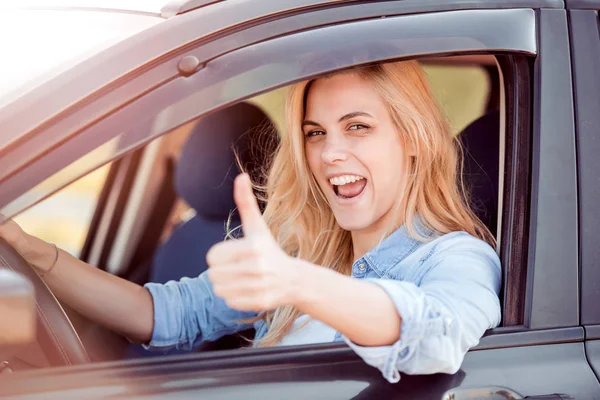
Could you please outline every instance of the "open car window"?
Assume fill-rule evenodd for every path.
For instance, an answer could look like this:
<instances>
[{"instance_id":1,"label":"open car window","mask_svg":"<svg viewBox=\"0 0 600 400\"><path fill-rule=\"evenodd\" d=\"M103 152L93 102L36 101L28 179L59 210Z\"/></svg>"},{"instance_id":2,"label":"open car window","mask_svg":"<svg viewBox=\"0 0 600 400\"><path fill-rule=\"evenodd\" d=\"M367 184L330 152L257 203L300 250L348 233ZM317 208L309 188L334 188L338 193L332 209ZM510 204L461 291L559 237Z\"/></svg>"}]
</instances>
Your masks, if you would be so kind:
<instances>
[{"instance_id":1,"label":"open car window","mask_svg":"<svg viewBox=\"0 0 600 400\"><path fill-rule=\"evenodd\" d=\"M79 257L87 236L103 185L104 185L111 164L107 164L82 177L71 183L48 198L16 216L15 221L27 232L48 242L53 243L75 256ZM28 195L35 196L35 191L44 189L35 187ZM54 181L48 180L47 184L52 185ZM55 178L60 180L60 175Z\"/></svg>"},{"instance_id":2,"label":"open car window","mask_svg":"<svg viewBox=\"0 0 600 400\"><path fill-rule=\"evenodd\" d=\"M117 147L116 142L112 142L95 150L24 194L23 198L28 199L40 198L57 187L68 185L44 200L16 216L16 221L27 231L45 240L56 244L76 256L80 254L103 186L106 180L111 164L106 165L70 183L74 178L94 167L96 163L110 157ZM478 57L457 57L450 59L443 58L426 60L422 63L440 105L447 115L453 134L457 135L471 123L484 114L492 96L499 97L499 92L491 94L491 81L498 78L488 74L488 68L497 69L493 56ZM259 106L264 110L280 132L284 129L283 122L283 102L288 88L284 87L249 99L248 102ZM189 219L191 208L183 202L171 217L170 232L175 224ZM124 244L111 252L115 254L108 262L112 271L120 271L127 258L118 257L128 246ZM163 147L180 146L169 153L176 163L185 140L181 139L174 145L166 143L158 144ZM152 176L157 179L156 171L148 175L138 171L135 179L143 180L143 176ZM183 130L187 132L174 132L168 136L189 135L191 129ZM153 158L153 162L142 168L165 160ZM128 238L132 231L122 228L126 233L124 238ZM128 212L138 215L135 207ZM143 157L152 157L151 151ZM139 200L129 200L139 204ZM134 191L133 186L126 189Z\"/></svg>"}]
</instances>

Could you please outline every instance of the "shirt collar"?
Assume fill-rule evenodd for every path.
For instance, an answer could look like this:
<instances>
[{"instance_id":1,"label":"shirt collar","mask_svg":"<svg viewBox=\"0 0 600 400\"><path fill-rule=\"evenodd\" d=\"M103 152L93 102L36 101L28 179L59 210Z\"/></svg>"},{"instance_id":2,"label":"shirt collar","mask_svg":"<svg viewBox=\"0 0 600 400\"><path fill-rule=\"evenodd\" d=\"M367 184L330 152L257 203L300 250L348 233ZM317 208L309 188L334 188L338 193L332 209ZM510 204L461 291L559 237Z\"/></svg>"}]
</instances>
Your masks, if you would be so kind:
<instances>
[{"instance_id":1,"label":"shirt collar","mask_svg":"<svg viewBox=\"0 0 600 400\"><path fill-rule=\"evenodd\" d=\"M359 259L355 264L361 262L360 260L364 260L378 275L383 276L392 268L416 250L423 242L411 237L407 230L406 225L402 225L379 243L376 247L372 249ZM418 234L427 239L433 236L433 230L424 226L418 218L415 218L415 229Z\"/></svg>"}]
</instances>

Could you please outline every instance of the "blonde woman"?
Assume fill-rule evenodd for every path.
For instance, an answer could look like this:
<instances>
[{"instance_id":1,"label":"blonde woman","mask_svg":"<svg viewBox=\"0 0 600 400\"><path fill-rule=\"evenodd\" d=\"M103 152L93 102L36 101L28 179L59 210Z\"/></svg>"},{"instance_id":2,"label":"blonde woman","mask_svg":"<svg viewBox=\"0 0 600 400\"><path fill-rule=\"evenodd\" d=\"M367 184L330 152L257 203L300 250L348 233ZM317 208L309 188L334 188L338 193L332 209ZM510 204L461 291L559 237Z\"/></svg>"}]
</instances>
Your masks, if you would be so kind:
<instances>
[{"instance_id":1,"label":"blonde woman","mask_svg":"<svg viewBox=\"0 0 600 400\"><path fill-rule=\"evenodd\" d=\"M218 243L206 254L210 269L197 278L140 287L90 266L47 243L23 232L13 221L0 226L0 234L40 273L57 297L90 318L152 349L192 348L195 344L254 326L256 330L255 347L344 341L367 363L380 369L387 381L398 382L401 372L410 374L455 373L469 348L477 344L484 332L500 323L499 291L501 282L500 262L492 246L494 238L470 210L459 183L459 158L456 140L452 138L418 64L414 61L392 63L347 71L292 86L287 101L287 130L273 159L266 185L267 207L261 216L248 175L242 174L235 181L235 194L245 238Z\"/></svg>"}]
</instances>

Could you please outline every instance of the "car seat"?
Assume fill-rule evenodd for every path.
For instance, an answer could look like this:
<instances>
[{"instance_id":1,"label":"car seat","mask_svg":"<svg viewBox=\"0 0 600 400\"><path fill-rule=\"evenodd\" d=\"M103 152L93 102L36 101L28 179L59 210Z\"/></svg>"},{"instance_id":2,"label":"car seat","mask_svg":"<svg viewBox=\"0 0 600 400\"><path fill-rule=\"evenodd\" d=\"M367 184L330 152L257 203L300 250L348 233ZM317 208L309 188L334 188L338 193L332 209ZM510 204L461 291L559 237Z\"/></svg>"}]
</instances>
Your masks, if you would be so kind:
<instances>
[{"instance_id":1,"label":"car seat","mask_svg":"<svg viewBox=\"0 0 600 400\"><path fill-rule=\"evenodd\" d=\"M166 242L156 252L151 266L150 277L151 282L164 283L170 280L178 280L184 277L195 277L207 269L205 257L211 246L225 239L226 222L232 212L232 227L239 226L239 219L235 213L235 204L233 198L233 180L239 172L235 157L234 147L244 168L253 176L259 175L257 170L264 164L264 158L269 150L267 133L273 133L273 126L270 120L258 107L245 103L240 103L212 114L199 121L183 146L179 161L176 166L174 183L176 193L197 213L192 218L176 227Z\"/></svg>"},{"instance_id":2,"label":"car seat","mask_svg":"<svg viewBox=\"0 0 600 400\"><path fill-rule=\"evenodd\" d=\"M199 120L182 148L174 173L174 181L175 191L196 213L193 217L177 226L166 241L155 252L150 269L150 282L165 283L171 280L179 280L183 277L195 277L207 269L206 254L211 246L225 239L226 233L226 224L231 215L231 227L240 226L239 218L235 212L235 203L233 199L233 180L240 171L236 159L236 153L242 166L255 180L259 178L267 157L272 152L277 141L275 127L265 113L256 106L246 103L240 103L211 114ZM225 338L221 343L203 344L202 349L235 347L243 339ZM126 350L125 358L134 358L153 355L139 346L133 345ZM171 350L169 354L178 353Z\"/></svg>"},{"instance_id":3,"label":"car seat","mask_svg":"<svg viewBox=\"0 0 600 400\"><path fill-rule=\"evenodd\" d=\"M495 237L497 230L498 208L499 173L500 131L500 115L498 109L485 114L468 125L459 135L463 150L463 179L470 196L470 204L474 212L490 230Z\"/></svg>"}]
</instances>

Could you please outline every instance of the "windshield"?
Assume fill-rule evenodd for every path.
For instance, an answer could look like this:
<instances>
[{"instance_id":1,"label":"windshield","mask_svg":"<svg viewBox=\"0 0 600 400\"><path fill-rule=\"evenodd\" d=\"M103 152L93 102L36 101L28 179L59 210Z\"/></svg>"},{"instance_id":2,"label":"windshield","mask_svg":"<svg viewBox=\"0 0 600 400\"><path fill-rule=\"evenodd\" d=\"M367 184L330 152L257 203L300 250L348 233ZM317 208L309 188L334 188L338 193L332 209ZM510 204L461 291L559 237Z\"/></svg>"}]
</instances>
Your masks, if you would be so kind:
<instances>
[{"instance_id":1,"label":"windshield","mask_svg":"<svg viewBox=\"0 0 600 400\"><path fill-rule=\"evenodd\" d=\"M157 15L146 13L132 13L115 10L53 8L55 9L16 9L14 3L20 7L44 3L48 7L52 2L29 1L9 2L0 0L0 31L2 58L0 65L0 107L5 106L17 98L89 57L131 36L164 20ZM89 7L91 2L71 1L70 5L82 3ZM118 0L125 6L134 2ZM105 8L111 1L104 1Z\"/></svg>"}]
</instances>

